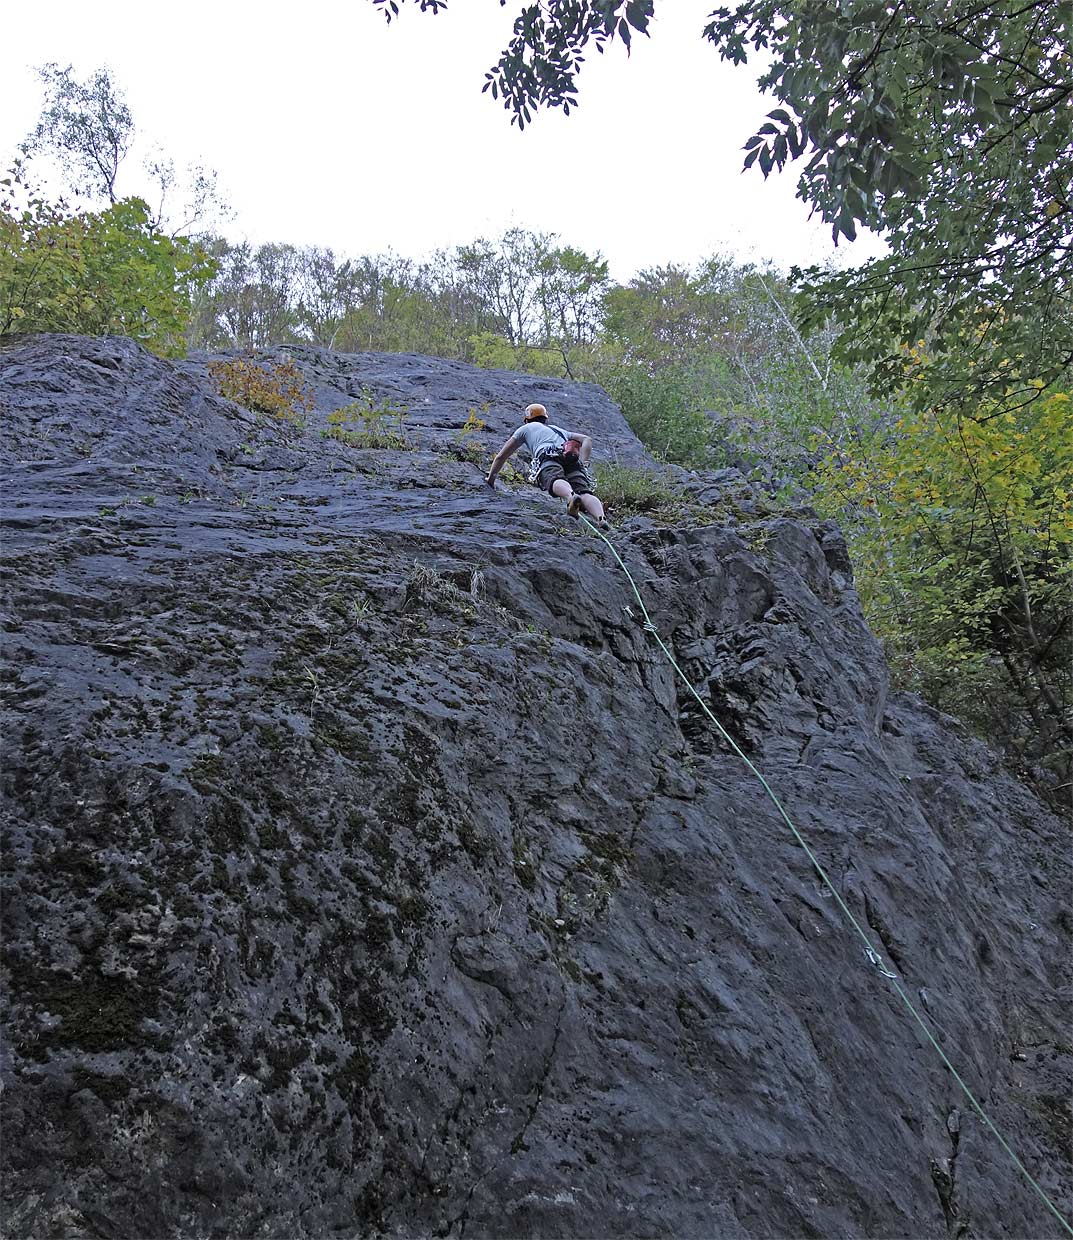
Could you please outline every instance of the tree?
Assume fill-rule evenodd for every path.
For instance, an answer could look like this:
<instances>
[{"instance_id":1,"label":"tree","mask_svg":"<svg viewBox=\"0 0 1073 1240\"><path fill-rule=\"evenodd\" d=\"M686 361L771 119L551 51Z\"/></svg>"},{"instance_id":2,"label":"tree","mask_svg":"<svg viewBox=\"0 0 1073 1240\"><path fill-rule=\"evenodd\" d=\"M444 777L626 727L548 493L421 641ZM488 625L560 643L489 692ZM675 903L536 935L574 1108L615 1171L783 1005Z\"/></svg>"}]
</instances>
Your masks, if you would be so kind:
<instances>
[{"instance_id":1,"label":"tree","mask_svg":"<svg viewBox=\"0 0 1073 1240\"><path fill-rule=\"evenodd\" d=\"M609 337L620 342L625 360L645 362L656 370L671 364L689 363L723 343L732 332L732 321L736 314L734 291L736 283L733 265L712 258L697 271L675 264L640 271L627 285L609 291L606 302L606 330Z\"/></svg>"},{"instance_id":2,"label":"tree","mask_svg":"<svg viewBox=\"0 0 1073 1240\"><path fill-rule=\"evenodd\" d=\"M871 624L885 642L897 679L1008 744L1023 764L1041 762L1066 781L1073 777L1073 722L1067 709L1073 682L1073 636L1069 603L1073 572L1073 438L1069 437L1070 394L1042 391L1038 401L993 417L966 419L949 410L908 411L894 433L859 442L845 441L826 453L817 470L817 503L843 522L857 569L857 584Z\"/></svg>"},{"instance_id":3,"label":"tree","mask_svg":"<svg viewBox=\"0 0 1073 1240\"><path fill-rule=\"evenodd\" d=\"M556 245L556 236L513 227L495 241L482 238L455 250L454 261L460 283L469 289L485 310L489 323L476 333L475 354L480 364L573 376L571 353L593 341L601 325L603 296L609 282L607 263L599 254L592 258L576 247Z\"/></svg>"},{"instance_id":4,"label":"tree","mask_svg":"<svg viewBox=\"0 0 1073 1240\"><path fill-rule=\"evenodd\" d=\"M155 207L153 211L154 226L166 231L173 237L190 233L198 224L202 226L211 218L228 217L231 213L221 195L216 172L197 164L189 164L181 175L171 158L158 150L145 163L145 170L154 188ZM178 194L179 207L174 211L169 204L175 201Z\"/></svg>"},{"instance_id":5,"label":"tree","mask_svg":"<svg viewBox=\"0 0 1073 1240\"><path fill-rule=\"evenodd\" d=\"M298 311L298 249L292 245L270 243L255 247L246 242L235 246L223 242L216 245L218 272L209 292L212 308L209 314L215 326L212 342L243 349L254 349L294 340Z\"/></svg>"},{"instance_id":6,"label":"tree","mask_svg":"<svg viewBox=\"0 0 1073 1240\"><path fill-rule=\"evenodd\" d=\"M708 464L713 436L775 488L791 485L800 491L817 452L870 432L875 423L890 419L884 406L868 398L860 373L834 364L831 355L832 331L817 332L805 340L793 320L791 295L784 278L771 271L736 264L725 256L714 256L692 267L670 266L642 271L625 286L610 290L606 298L605 331L597 377L615 396L639 436L682 464Z\"/></svg>"},{"instance_id":7,"label":"tree","mask_svg":"<svg viewBox=\"0 0 1073 1240\"><path fill-rule=\"evenodd\" d=\"M1052 0L981 5L963 0L938 9L922 0L906 0L891 9L862 2L820 6L806 16L786 6L773 14L752 3L721 11L707 32L726 58L744 59L746 41L774 59L760 83L791 109L779 108L750 140L746 164L757 162L765 173L803 152L811 154L799 181L799 195L832 224L833 235L853 238L857 222L882 230L891 255L837 276L813 271L804 275L806 321L814 324L832 315L844 325L835 350L844 360L872 363L877 387L909 390L918 408L954 404L970 417L973 406L990 417L1038 397L1037 379L1049 385L1073 362L1070 280L1073 275L1070 100L1073 96L1069 6ZM928 365L906 370L906 350L926 341Z\"/></svg>"},{"instance_id":8,"label":"tree","mask_svg":"<svg viewBox=\"0 0 1073 1240\"><path fill-rule=\"evenodd\" d=\"M361 273L350 260L338 261L331 248L307 247L298 252L299 299L297 316L300 329L317 345L329 349L334 347L341 327L350 312L360 305Z\"/></svg>"},{"instance_id":9,"label":"tree","mask_svg":"<svg viewBox=\"0 0 1073 1240\"><path fill-rule=\"evenodd\" d=\"M469 245L458 247L455 253L455 262L459 271L497 320L498 330L502 332L511 346L518 347L532 341L538 320L539 308L538 274L550 255L552 238L549 234L536 234L515 226L508 230L495 242L481 237Z\"/></svg>"},{"instance_id":10,"label":"tree","mask_svg":"<svg viewBox=\"0 0 1073 1240\"><path fill-rule=\"evenodd\" d=\"M63 67L52 62L36 70L45 88L44 108L34 129L21 147L24 157L53 156L69 191L79 197L116 204L120 168L132 148L136 132L133 117L122 91L106 67L99 69L83 81L75 77L72 65ZM143 201L157 204L149 209L152 229L166 232L175 239L212 214L227 213L219 193L216 173L191 164L181 178L172 159L158 149L145 161L144 170L149 182L140 186ZM176 212L171 210L177 191L182 196Z\"/></svg>"},{"instance_id":11,"label":"tree","mask_svg":"<svg viewBox=\"0 0 1073 1240\"><path fill-rule=\"evenodd\" d=\"M341 325L335 347L346 350L413 351L472 361L470 335L490 328L489 314L480 297L460 274L451 255L439 251L421 264L395 255L362 256L354 262L358 292L357 303Z\"/></svg>"},{"instance_id":12,"label":"tree","mask_svg":"<svg viewBox=\"0 0 1073 1240\"><path fill-rule=\"evenodd\" d=\"M37 72L45 87L45 104L37 125L25 144L27 154L46 153L54 155L72 180L79 174L87 178L83 189L88 195L104 197L111 203L116 203L116 180L120 165L128 152L135 133L133 118L121 91L113 81L108 69L99 69L83 83L75 79L71 64L63 68L53 62L39 68Z\"/></svg>"},{"instance_id":13,"label":"tree","mask_svg":"<svg viewBox=\"0 0 1073 1240\"><path fill-rule=\"evenodd\" d=\"M553 344L561 350L565 358L571 348L593 343L602 325L603 297L610 283L607 263L598 253L594 258L573 246L551 248L539 263L537 269L537 297L543 322L543 342L545 346Z\"/></svg>"}]
</instances>

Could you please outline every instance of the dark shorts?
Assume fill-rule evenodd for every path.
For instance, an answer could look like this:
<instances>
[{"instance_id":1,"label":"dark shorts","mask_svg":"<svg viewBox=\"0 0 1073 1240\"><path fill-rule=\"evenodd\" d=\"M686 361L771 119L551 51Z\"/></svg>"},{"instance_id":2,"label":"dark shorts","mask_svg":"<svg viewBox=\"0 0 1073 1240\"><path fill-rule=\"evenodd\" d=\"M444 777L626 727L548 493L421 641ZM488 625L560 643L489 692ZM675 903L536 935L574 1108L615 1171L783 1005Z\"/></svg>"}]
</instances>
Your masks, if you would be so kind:
<instances>
[{"instance_id":1,"label":"dark shorts","mask_svg":"<svg viewBox=\"0 0 1073 1240\"><path fill-rule=\"evenodd\" d=\"M586 494L594 492L584 469L565 467L561 461L553 459L544 464L537 475L536 484L542 489L550 493L551 488L555 481L565 479L570 485L576 494Z\"/></svg>"}]
</instances>

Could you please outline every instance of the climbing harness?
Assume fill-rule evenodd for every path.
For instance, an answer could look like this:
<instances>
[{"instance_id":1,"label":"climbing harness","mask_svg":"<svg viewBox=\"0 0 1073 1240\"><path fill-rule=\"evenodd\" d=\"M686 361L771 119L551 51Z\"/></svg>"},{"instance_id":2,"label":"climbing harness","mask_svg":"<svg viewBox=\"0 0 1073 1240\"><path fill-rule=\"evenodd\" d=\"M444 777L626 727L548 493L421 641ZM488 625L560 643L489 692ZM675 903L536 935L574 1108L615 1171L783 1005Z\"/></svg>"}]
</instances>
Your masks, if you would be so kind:
<instances>
[{"instance_id":1,"label":"climbing harness","mask_svg":"<svg viewBox=\"0 0 1073 1240\"><path fill-rule=\"evenodd\" d=\"M532 484L536 484L541 470L546 464L557 459L563 462L564 469L568 464L572 471L579 471L583 474L590 492L595 494L595 480L587 463L582 461L575 453L569 453L565 451L567 445L573 442L562 429L549 423L546 427L562 437L562 443L559 447L543 446L533 455L528 474L528 481Z\"/></svg>"},{"instance_id":2,"label":"climbing harness","mask_svg":"<svg viewBox=\"0 0 1073 1240\"><path fill-rule=\"evenodd\" d=\"M867 958L890 983L973 1107L1013 1162L1067 1233L1073 1238L1073 1229L995 1126L937 1041L901 985L897 974L887 969L882 958L830 879L763 775L729 734L686 676L663 640L651 618L632 575L610 539L582 513L580 518L608 547L627 578L644 618L643 629L654 637L668 661L718 731L758 780L824 883L864 944Z\"/></svg>"}]
</instances>

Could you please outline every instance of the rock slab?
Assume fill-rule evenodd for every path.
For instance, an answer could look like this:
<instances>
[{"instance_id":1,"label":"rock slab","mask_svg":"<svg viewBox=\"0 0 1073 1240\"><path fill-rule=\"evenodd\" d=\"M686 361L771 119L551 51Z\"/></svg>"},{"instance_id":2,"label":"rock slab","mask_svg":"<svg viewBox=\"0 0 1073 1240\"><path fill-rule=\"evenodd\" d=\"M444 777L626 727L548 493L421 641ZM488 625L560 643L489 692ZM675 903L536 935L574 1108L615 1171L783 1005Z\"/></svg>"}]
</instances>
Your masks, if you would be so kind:
<instances>
[{"instance_id":1,"label":"rock slab","mask_svg":"<svg viewBox=\"0 0 1073 1240\"><path fill-rule=\"evenodd\" d=\"M517 482L490 493L479 470L533 399L623 464L644 464L643 450L601 390L412 356L291 352L317 397L304 427L253 414L214 394L203 358L166 363L125 340L50 336L0 341L3 518L3 953L5 993L3 1235L13 1237L1059 1237L1061 1228L976 1116L758 785L660 655L613 556L553 501ZM990 1116L1060 1208L1070 1210L1069 834L984 747L914 698L888 692L883 655L863 621L843 541L830 523L729 505L711 525L621 521L614 540L687 676L782 798L833 883ZM326 436L328 414L365 394L405 411L406 448L353 447ZM695 482L714 501L734 480L724 475Z\"/></svg>"}]
</instances>

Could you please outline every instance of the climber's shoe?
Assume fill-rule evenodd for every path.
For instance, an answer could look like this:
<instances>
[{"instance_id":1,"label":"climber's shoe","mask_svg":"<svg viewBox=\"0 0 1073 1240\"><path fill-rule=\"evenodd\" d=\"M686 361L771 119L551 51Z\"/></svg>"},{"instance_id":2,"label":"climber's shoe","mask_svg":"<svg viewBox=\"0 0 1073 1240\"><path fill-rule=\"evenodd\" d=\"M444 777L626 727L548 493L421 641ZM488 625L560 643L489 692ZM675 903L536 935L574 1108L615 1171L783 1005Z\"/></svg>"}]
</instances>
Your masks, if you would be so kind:
<instances>
[{"instance_id":1,"label":"climber's shoe","mask_svg":"<svg viewBox=\"0 0 1073 1240\"><path fill-rule=\"evenodd\" d=\"M582 508L582 498L579 494L574 494L567 507L567 514L576 520Z\"/></svg>"}]
</instances>

